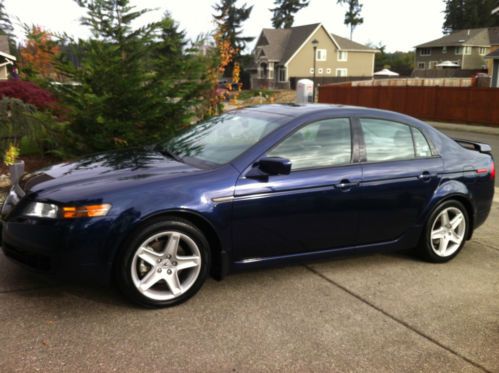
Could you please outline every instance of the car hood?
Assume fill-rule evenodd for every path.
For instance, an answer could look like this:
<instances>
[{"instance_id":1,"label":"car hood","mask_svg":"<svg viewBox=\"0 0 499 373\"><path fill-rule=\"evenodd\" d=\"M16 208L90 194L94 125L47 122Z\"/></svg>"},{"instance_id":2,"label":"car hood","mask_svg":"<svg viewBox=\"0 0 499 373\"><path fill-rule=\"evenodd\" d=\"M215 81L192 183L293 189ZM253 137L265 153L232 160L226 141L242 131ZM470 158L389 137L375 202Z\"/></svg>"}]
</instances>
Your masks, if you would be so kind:
<instances>
[{"instance_id":1,"label":"car hood","mask_svg":"<svg viewBox=\"0 0 499 373\"><path fill-rule=\"evenodd\" d=\"M99 189L99 186L103 188L117 188L121 185L137 184L160 178L164 179L202 171L202 169L194 167L166 156L152 148L143 148L123 151L116 151L93 155L73 162L59 164L30 174L25 174L20 182L20 187L28 193L50 191L71 188L75 190L84 188Z\"/></svg>"}]
</instances>

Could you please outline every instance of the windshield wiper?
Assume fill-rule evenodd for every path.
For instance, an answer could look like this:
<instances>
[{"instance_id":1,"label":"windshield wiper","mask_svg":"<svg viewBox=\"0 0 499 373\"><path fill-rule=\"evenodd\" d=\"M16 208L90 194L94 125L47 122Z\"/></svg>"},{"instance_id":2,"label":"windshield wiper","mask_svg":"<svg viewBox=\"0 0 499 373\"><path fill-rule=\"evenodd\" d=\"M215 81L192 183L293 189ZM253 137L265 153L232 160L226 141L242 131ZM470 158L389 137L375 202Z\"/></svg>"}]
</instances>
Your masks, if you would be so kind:
<instances>
[{"instance_id":1,"label":"windshield wiper","mask_svg":"<svg viewBox=\"0 0 499 373\"><path fill-rule=\"evenodd\" d=\"M155 149L163 155L175 160L175 161L182 162L182 158L181 158L169 149L165 147L158 145Z\"/></svg>"}]
</instances>

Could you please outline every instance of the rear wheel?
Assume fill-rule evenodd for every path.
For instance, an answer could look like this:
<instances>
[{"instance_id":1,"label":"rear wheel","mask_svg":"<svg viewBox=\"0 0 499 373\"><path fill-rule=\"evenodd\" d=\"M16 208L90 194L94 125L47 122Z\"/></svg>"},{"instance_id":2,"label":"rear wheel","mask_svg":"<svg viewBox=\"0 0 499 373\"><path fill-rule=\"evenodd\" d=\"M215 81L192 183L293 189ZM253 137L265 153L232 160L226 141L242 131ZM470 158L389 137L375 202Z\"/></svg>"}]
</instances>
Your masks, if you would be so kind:
<instances>
[{"instance_id":1,"label":"rear wheel","mask_svg":"<svg viewBox=\"0 0 499 373\"><path fill-rule=\"evenodd\" d=\"M427 261L440 263L449 261L457 255L464 245L469 232L469 219L467 211L463 204L458 201L452 200L443 203L434 210L427 223L419 248L420 252Z\"/></svg>"},{"instance_id":2,"label":"rear wheel","mask_svg":"<svg viewBox=\"0 0 499 373\"><path fill-rule=\"evenodd\" d=\"M175 219L171 220L157 221L140 230L134 237L118 259L117 268L117 276L118 286L129 299L141 305L153 307L163 307L177 305L192 297L201 287L207 276L210 263L209 246L202 232L187 221Z\"/></svg>"}]
</instances>

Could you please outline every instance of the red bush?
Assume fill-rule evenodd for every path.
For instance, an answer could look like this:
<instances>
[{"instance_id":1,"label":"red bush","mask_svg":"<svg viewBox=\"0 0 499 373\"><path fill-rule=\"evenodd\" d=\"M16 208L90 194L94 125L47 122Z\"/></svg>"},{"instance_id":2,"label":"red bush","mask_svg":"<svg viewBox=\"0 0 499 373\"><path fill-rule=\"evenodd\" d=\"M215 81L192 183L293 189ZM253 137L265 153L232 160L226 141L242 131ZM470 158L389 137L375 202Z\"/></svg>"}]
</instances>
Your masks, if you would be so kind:
<instances>
[{"instance_id":1,"label":"red bush","mask_svg":"<svg viewBox=\"0 0 499 373\"><path fill-rule=\"evenodd\" d=\"M16 80L8 80L6 81L0 81L0 99L7 97L16 98L34 106L41 110L58 110L57 100L50 92L28 81Z\"/></svg>"}]
</instances>

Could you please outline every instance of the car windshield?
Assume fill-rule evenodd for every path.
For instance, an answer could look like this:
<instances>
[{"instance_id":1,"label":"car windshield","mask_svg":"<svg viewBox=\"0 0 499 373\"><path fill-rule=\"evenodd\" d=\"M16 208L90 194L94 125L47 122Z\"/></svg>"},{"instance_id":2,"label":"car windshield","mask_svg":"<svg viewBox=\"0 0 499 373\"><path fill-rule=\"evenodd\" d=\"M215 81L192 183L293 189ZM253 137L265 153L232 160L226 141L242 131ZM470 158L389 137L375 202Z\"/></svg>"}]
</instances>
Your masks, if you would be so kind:
<instances>
[{"instance_id":1,"label":"car windshield","mask_svg":"<svg viewBox=\"0 0 499 373\"><path fill-rule=\"evenodd\" d=\"M215 165L225 164L230 162L254 145L264 137L284 123L283 117L265 113L236 111L212 118L196 125L180 135L173 138L162 147L164 151L176 158L185 160L192 159Z\"/></svg>"}]
</instances>

